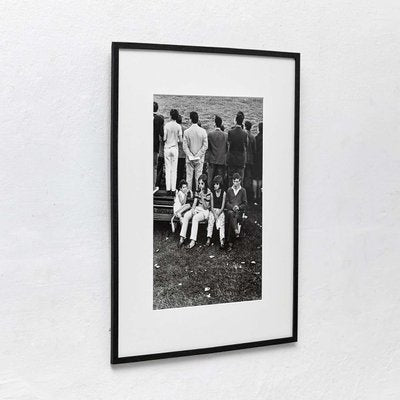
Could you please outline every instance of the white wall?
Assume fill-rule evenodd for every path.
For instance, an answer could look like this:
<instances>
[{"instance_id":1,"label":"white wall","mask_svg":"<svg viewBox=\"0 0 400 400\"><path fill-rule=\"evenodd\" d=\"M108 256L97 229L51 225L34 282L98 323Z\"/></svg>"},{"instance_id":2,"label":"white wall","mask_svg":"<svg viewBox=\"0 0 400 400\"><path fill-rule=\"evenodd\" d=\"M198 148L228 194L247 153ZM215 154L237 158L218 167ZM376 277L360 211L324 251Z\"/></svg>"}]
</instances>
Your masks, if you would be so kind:
<instances>
[{"instance_id":1,"label":"white wall","mask_svg":"<svg viewBox=\"0 0 400 400\"><path fill-rule=\"evenodd\" d=\"M0 184L0 399L275 399L398 399L400 395L400 185L400 7L398 1L227 1L159 1L69 2L3 0L0 5L0 123L1 129ZM109 362L110 289L109 136L110 114L110 41L132 41L250 48L301 52L301 143L299 343L291 345L110 367Z\"/></svg>"}]
</instances>

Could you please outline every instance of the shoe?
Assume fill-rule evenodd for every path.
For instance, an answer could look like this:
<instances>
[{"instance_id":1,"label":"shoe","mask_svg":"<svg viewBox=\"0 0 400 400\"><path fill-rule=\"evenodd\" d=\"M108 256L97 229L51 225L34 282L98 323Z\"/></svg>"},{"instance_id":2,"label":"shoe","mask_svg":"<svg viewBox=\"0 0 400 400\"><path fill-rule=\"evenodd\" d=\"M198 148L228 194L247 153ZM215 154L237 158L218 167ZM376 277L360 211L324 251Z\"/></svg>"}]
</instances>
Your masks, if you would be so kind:
<instances>
[{"instance_id":1,"label":"shoe","mask_svg":"<svg viewBox=\"0 0 400 400\"><path fill-rule=\"evenodd\" d=\"M224 239L220 240L220 248L221 250L224 249L225 245L224 243Z\"/></svg>"},{"instance_id":2,"label":"shoe","mask_svg":"<svg viewBox=\"0 0 400 400\"><path fill-rule=\"evenodd\" d=\"M184 239L185 240L182 236L179 241L178 246L180 249L183 245L184 243Z\"/></svg>"},{"instance_id":3,"label":"shoe","mask_svg":"<svg viewBox=\"0 0 400 400\"><path fill-rule=\"evenodd\" d=\"M233 243L229 243L228 246L228 252L232 251L233 247Z\"/></svg>"},{"instance_id":4,"label":"shoe","mask_svg":"<svg viewBox=\"0 0 400 400\"><path fill-rule=\"evenodd\" d=\"M208 237L206 242L206 246L208 246L208 248L211 244L211 238Z\"/></svg>"},{"instance_id":5,"label":"shoe","mask_svg":"<svg viewBox=\"0 0 400 400\"><path fill-rule=\"evenodd\" d=\"M190 244L186 247L189 249L191 249L195 246L196 242L193 240L191 240Z\"/></svg>"}]
</instances>

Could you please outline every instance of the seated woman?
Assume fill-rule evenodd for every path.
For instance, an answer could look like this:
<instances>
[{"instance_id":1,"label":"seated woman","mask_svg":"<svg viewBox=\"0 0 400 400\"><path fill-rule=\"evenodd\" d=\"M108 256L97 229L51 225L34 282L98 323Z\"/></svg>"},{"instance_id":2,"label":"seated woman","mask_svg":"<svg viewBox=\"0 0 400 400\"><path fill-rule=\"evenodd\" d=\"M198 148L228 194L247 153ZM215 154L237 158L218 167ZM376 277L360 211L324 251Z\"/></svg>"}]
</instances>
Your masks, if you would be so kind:
<instances>
[{"instance_id":1,"label":"seated woman","mask_svg":"<svg viewBox=\"0 0 400 400\"><path fill-rule=\"evenodd\" d=\"M208 187L207 182L207 175L201 174L198 180L198 185L199 189L195 196L191 210L185 213L183 217L183 221L181 229L180 236L179 247L183 246L186 237L189 221L192 220L191 234L190 237L191 241L188 247L190 249L194 247L196 243L198 230L198 225L200 221L207 220L209 215L210 204L211 198L211 192Z\"/></svg>"},{"instance_id":2,"label":"seated woman","mask_svg":"<svg viewBox=\"0 0 400 400\"><path fill-rule=\"evenodd\" d=\"M183 221L183 216L184 212L190 209L192 207L187 202L189 193L188 188L187 182L183 179L179 183L178 190L176 191L173 208L173 215L171 219L171 227L173 234L175 231L175 226L174 219L179 218L181 225Z\"/></svg>"},{"instance_id":3,"label":"seated woman","mask_svg":"<svg viewBox=\"0 0 400 400\"><path fill-rule=\"evenodd\" d=\"M184 212L191 208L189 203L187 203L188 193L188 186L186 181L182 179L179 183L179 186L175 196L173 209L174 213L174 217L175 217L179 218L182 223L182 216Z\"/></svg>"},{"instance_id":4,"label":"seated woman","mask_svg":"<svg viewBox=\"0 0 400 400\"><path fill-rule=\"evenodd\" d=\"M215 222L216 229L219 230L220 242L220 247L222 250L224 246L225 230L225 216L224 212L226 197L226 192L222 190L221 186L223 181L223 179L220 175L216 175L213 180L213 187L211 199L211 209L209 213L207 233L207 246L211 246L211 239L213 231L214 224Z\"/></svg>"}]
</instances>

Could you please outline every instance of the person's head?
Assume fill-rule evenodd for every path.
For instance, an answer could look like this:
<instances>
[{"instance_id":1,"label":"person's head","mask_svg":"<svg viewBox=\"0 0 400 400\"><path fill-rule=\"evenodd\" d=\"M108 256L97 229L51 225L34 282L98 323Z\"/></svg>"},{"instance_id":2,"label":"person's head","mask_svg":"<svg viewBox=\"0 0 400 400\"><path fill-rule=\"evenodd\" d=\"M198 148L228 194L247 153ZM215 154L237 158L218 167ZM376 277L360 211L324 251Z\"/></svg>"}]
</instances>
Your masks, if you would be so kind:
<instances>
[{"instance_id":1,"label":"person's head","mask_svg":"<svg viewBox=\"0 0 400 400\"><path fill-rule=\"evenodd\" d=\"M170 115L171 119L176 121L178 119L179 115L179 114L178 110L174 109L171 109L170 111Z\"/></svg>"},{"instance_id":2,"label":"person's head","mask_svg":"<svg viewBox=\"0 0 400 400\"><path fill-rule=\"evenodd\" d=\"M191 112L190 113L190 120L191 120L193 124L197 124L199 119L198 114L197 112L193 111Z\"/></svg>"},{"instance_id":3,"label":"person's head","mask_svg":"<svg viewBox=\"0 0 400 400\"><path fill-rule=\"evenodd\" d=\"M153 102L153 112L157 112L158 110L158 103L157 102Z\"/></svg>"},{"instance_id":4,"label":"person's head","mask_svg":"<svg viewBox=\"0 0 400 400\"><path fill-rule=\"evenodd\" d=\"M222 124L222 118L217 115L215 117L215 123L216 127L221 128Z\"/></svg>"},{"instance_id":5,"label":"person's head","mask_svg":"<svg viewBox=\"0 0 400 400\"><path fill-rule=\"evenodd\" d=\"M182 124L182 116L180 115L178 115L178 119L177 117L176 121L178 124Z\"/></svg>"},{"instance_id":6,"label":"person's head","mask_svg":"<svg viewBox=\"0 0 400 400\"><path fill-rule=\"evenodd\" d=\"M198 182L199 190L204 192L205 194L207 191L208 187L207 180L207 176L206 174L202 174L198 179Z\"/></svg>"},{"instance_id":7,"label":"person's head","mask_svg":"<svg viewBox=\"0 0 400 400\"><path fill-rule=\"evenodd\" d=\"M188 184L187 184L186 180L182 179L183 180L180 180L178 187L178 189L184 192L186 192L188 188Z\"/></svg>"},{"instance_id":8,"label":"person's head","mask_svg":"<svg viewBox=\"0 0 400 400\"><path fill-rule=\"evenodd\" d=\"M235 121L236 119L236 124L242 126L244 118L244 116L243 112L239 111L236 116Z\"/></svg>"},{"instance_id":9,"label":"person's head","mask_svg":"<svg viewBox=\"0 0 400 400\"><path fill-rule=\"evenodd\" d=\"M245 125L245 129L248 131L250 131L252 127L252 123L250 121L246 120L244 124Z\"/></svg>"},{"instance_id":10,"label":"person's head","mask_svg":"<svg viewBox=\"0 0 400 400\"><path fill-rule=\"evenodd\" d=\"M223 180L221 176L219 175L218 175L214 177L213 182L213 186L214 190L218 190L222 188L221 187Z\"/></svg>"},{"instance_id":11,"label":"person's head","mask_svg":"<svg viewBox=\"0 0 400 400\"><path fill-rule=\"evenodd\" d=\"M258 125L258 130L259 134L261 134L262 136L263 130L263 122L260 122Z\"/></svg>"},{"instance_id":12,"label":"person's head","mask_svg":"<svg viewBox=\"0 0 400 400\"><path fill-rule=\"evenodd\" d=\"M239 173L234 173L232 178L233 180L233 186L235 189L239 188L239 187L241 183L241 177Z\"/></svg>"}]
</instances>

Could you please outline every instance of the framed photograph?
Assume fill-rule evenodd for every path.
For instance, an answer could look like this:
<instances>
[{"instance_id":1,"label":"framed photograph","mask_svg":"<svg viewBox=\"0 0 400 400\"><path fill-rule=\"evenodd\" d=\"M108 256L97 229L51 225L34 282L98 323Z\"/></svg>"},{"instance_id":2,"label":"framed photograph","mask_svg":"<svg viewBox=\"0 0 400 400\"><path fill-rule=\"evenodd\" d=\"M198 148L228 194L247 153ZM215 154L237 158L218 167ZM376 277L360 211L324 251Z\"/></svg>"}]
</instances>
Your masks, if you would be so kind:
<instances>
[{"instance_id":1,"label":"framed photograph","mask_svg":"<svg viewBox=\"0 0 400 400\"><path fill-rule=\"evenodd\" d=\"M134 43L112 43L111 185L112 223L111 364L225 351L293 342L297 342L299 131L300 54L272 51Z\"/></svg>"}]
</instances>

